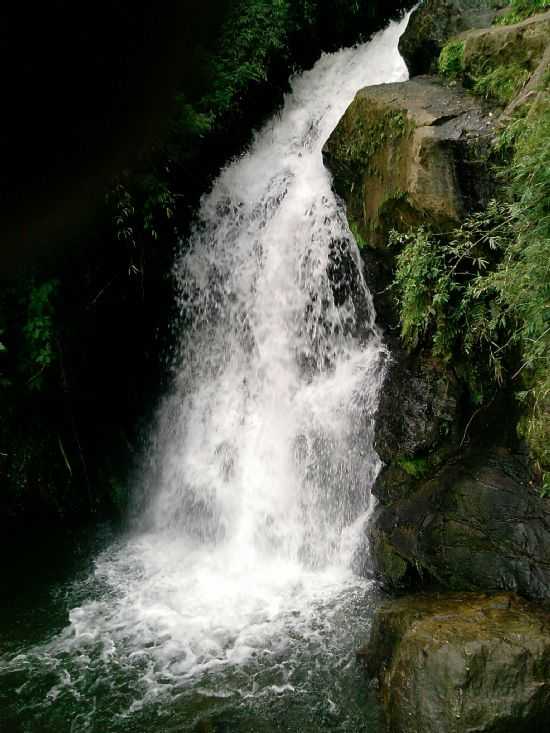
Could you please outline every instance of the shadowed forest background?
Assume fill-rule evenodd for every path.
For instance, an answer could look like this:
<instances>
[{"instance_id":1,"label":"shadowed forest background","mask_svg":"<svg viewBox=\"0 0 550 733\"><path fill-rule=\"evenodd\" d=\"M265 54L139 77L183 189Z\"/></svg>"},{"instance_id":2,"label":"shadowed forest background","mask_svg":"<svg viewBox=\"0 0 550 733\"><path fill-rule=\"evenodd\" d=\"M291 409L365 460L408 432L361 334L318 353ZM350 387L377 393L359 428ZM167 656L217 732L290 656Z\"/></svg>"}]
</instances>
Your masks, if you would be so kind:
<instances>
[{"instance_id":1,"label":"shadowed forest background","mask_svg":"<svg viewBox=\"0 0 550 733\"><path fill-rule=\"evenodd\" d=\"M171 264L175 247L185 237L197 202L225 161L243 149L254 129L280 105L291 72L310 66L322 50L332 50L368 36L406 3L311 0L205 0L137 6L133 3L85 4L54 2L36 9L10 7L2 13L1 56L5 79L1 133L2 174L0 220L2 286L0 293L0 509L5 538L22 524L80 523L92 515L121 515L127 504L128 478L145 426L170 373L166 366L170 342L169 326L173 307Z\"/></svg>"}]
</instances>

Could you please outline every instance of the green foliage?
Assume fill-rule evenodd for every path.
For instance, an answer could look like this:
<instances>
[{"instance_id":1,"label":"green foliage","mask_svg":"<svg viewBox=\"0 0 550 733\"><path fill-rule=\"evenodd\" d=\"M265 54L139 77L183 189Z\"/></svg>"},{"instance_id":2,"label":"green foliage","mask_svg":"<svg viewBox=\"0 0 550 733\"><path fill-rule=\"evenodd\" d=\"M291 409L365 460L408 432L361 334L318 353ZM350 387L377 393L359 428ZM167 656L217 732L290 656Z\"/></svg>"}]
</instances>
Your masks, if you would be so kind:
<instances>
[{"instance_id":1,"label":"green foliage","mask_svg":"<svg viewBox=\"0 0 550 733\"><path fill-rule=\"evenodd\" d=\"M30 389L39 390L43 387L47 370L53 365L57 358L56 340L54 316L55 312L55 299L59 285L58 280L52 279L31 287L29 292L26 319L23 329L25 358L22 363L22 368L27 377L27 384Z\"/></svg>"},{"instance_id":2,"label":"green foliage","mask_svg":"<svg viewBox=\"0 0 550 733\"><path fill-rule=\"evenodd\" d=\"M494 289L499 293L501 308L519 324L514 337L521 344L522 362L518 374L523 380L524 388L519 395L526 405L527 415L520 425L521 432L526 437L543 474L550 471L550 106L547 102L534 109L518 135L511 173L512 210L516 237L507 249L498 269L488 277L484 287Z\"/></svg>"},{"instance_id":3,"label":"green foliage","mask_svg":"<svg viewBox=\"0 0 550 733\"><path fill-rule=\"evenodd\" d=\"M478 77L474 80L473 92L486 99L493 100L503 105L507 104L520 90L529 79L530 73L527 69L523 68L517 63L499 66Z\"/></svg>"},{"instance_id":4,"label":"green foliage","mask_svg":"<svg viewBox=\"0 0 550 733\"><path fill-rule=\"evenodd\" d=\"M143 194L143 227L144 231L149 233L153 239L158 239L159 234L156 222L164 220L168 222L173 218L175 207L175 197L166 182L155 175L150 173L141 178L141 186Z\"/></svg>"},{"instance_id":5,"label":"green foliage","mask_svg":"<svg viewBox=\"0 0 550 733\"><path fill-rule=\"evenodd\" d=\"M464 61L464 43L460 41L449 41L441 50L438 62L438 68L440 75L449 81L463 80L465 85L473 91L473 93L503 105L507 104L517 94L530 77L530 70L516 61L508 64L496 64L489 58L485 58L473 68L466 68Z\"/></svg>"},{"instance_id":6,"label":"green foliage","mask_svg":"<svg viewBox=\"0 0 550 733\"><path fill-rule=\"evenodd\" d=\"M400 306L402 339L411 350L422 342L430 343L435 355L447 361L453 360L468 380L474 401L482 401L487 392L507 379L516 386L518 399L525 404L525 415L519 426L520 433L526 438L546 486L550 470L550 108L547 103L532 111L530 117L511 131L506 145L513 145L515 150L508 174L507 199L491 202L485 210L468 217L462 225L449 234L436 234L421 228L407 234L391 233L391 243L400 247L394 284Z\"/></svg>"},{"instance_id":7,"label":"green foliage","mask_svg":"<svg viewBox=\"0 0 550 733\"><path fill-rule=\"evenodd\" d=\"M168 181L152 170L134 176L129 180L119 180L106 196L106 201L111 210L115 238L126 245L128 249L128 273L132 275L141 272L136 257L139 243L145 238L159 240L161 228L173 220L175 213L175 194L171 191Z\"/></svg>"},{"instance_id":8,"label":"green foliage","mask_svg":"<svg viewBox=\"0 0 550 733\"><path fill-rule=\"evenodd\" d=\"M518 142L524 133L526 128L526 119L522 116L514 119L499 131L495 139L493 146L494 150L503 161L507 163L513 156Z\"/></svg>"},{"instance_id":9,"label":"green foliage","mask_svg":"<svg viewBox=\"0 0 550 733\"><path fill-rule=\"evenodd\" d=\"M408 234L391 233L390 242L402 248L397 260L395 280L401 315L401 336L408 348L413 349L422 341L430 340L434 355L447 362L458 357L467 362L474 356L478 367L475 372L468 371L467 375L474 400L481 400L491 379L501 383L503 376L503 361L508 352L500 347L507 337L507 323L496 303L497 294L489 289L481 291L479 285L488 268L495 267L498 258L513 237L510 213L506 205L492 201L486 210L468 217L451 235L430 233L422 227Z\"/></svg>"},{"instance_id":10,"label":"green foliage","mask_svg":"<svg viewBox=\"0 0 550 733\"><path fill-rule=\"evenodd\" d=\"M448 80L455 80L461 76L464 70L464 43L460 41L450 41L441 50L438 62L438 69L440 74Z\"/></svg>"},{"instance_id":11,"label":"green foliage","mask_svg":"<svg viewBox=\"0 0 550 733\"><path fill-rule=\"evenodd\" d=\"M174 178L171 171L180 168L198 156L203 141L224 128L228 120L238 118L245 96L253 89L266 82L275 63L289 65L289 38L292 33L316 22L322 0L238 0L232 3L216 40L199 54L202 84L199 90L176 93L169 128L169 134L161 149L157 151L157 163L144 171L138 171L117 182L107 197L111 207L116 239L126 244L131 252L149 239L158 240L167 223L174 218L176 196ZM130 255L129 272L136 274L140 269L139 263ZM345 5L357 5L346 0Z\"/></svg>"},{"instance_id":12,"label":"green foliage","mask_svg":"<svg viewBox=\"0 0 550 733\"><path fill-rule=\"evenodd\" d=\"M225 114L237 105L242 94L249 84L265 81L271 56L277 52L284 52L289 28L290 3L286 0L242 0L235 4L226 22L219 47L219 53L212 61L212 88L201 101L200 106L201 111L212 115L214 120Z\"/></svg>"},{"instance_id":13,"label":"green foliage","mask_svg":"<svg viewBox=\"0 0 550 733\"><path fill-rule=\"evenodd\" d=\"M368 243L362 235L357 225L354 221L350 219L349 224L350 230L353 236L358 247L361 249L368 246Z\"/></svg>"},{"instance_id":14,"label":"green foliage","mask_svg":"<svg viewBox=\"0 0 550 733\"><path fill-rule=\"evenodd\" d=\"M421 457L412 458L402 457L396 459L396 463L410 476L414 478L422 478L428 474L430 467L428 459Z\"/></svg>"},{"instance_id":15,"label":"green foliage","mask_svg":"<svg viewBox=\"0 0 550 733\"><path fill-rule=\"evenodd\" d=\"M550 8L550 0L512 0L506 13L496 17L495 24L511 25L522 21L536 13L544 11Z\"/></svg>"}]
</instances>

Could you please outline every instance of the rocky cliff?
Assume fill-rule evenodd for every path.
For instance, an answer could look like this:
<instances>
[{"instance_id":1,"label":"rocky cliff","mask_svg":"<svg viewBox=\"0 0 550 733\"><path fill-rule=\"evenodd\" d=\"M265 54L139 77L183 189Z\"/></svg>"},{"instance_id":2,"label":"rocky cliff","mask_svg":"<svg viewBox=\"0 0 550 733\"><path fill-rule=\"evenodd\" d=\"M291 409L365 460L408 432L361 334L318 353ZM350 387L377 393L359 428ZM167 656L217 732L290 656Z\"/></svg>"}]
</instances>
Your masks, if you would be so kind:
<instances>
[{"instance_id":1,"label":"rocky cliff","mask_svg":"<svg viewBox=\"0 0 550 733\"><path fill-rule=\"evenodd\" d=\"M520 398L546 379L514 342L514 326L498 315L485 333L478 324L486 313L497 314L505 298L495 285L514 246L530 247L531 239L513 228L519 215L511 202L516 191L507 182L507 168L518 163L518 135L536 119L549 114L550 13L536 13L535 4L502 9L491 0L426 0L414 13L399 46L413 76L408 82L361 89L323 149L325 161L333 174L334 188L346 203L349 225L360 247L380 323L392 354L377 416L376 446L384 465L373 489L379 503L369 529L371 571L390 589L428 588L438 591L511 591L538 602L550 599L550 500L544 497L544 462L524 424L527 408ZM378 651L388 633L383 616L377 621L371 647L367 650L370 672L381 680L390 731L536 730L548 717L547 686L549 669L535 662L529 682L507 679L508 693L518 704L506 706L499 687L507 663L500 654L513 631L515 613L494 612L491 600L472 600L481 623L470 626L473 664L480 676L458 668L456 645L471 644L455 634L453 618L469 613L470 602L454 595L443 610L432 600L423 604L416 597L400 602L417 611L421 604L423 624L435 624L442 638L418 646L419 657L405 652L405 644L392 646L382 662ZM440 691L425 698L421 688L431 667L446 680L430 680ZM538 614L537 606L518 600L517 612ZM518 648L526 660L531 642L517 635ZM479 667L476 654L500 661ZM500 616L486 633L482 618ZM531 628L538 646L541 627L535 621ZM547 396L539 402L539 416L547 413ZM547 346L541 346L538 358L546 365ZM417 634L416 621L410 618L405 625ZM541 282L535 278L526 285L537 290ZM547 345L543 328L535 339ZM538 651L547 660L546 640ZM502 244L507 235L516 245ZM499 685L489 682L493 671Z\"/></svg>"}]
</instances>

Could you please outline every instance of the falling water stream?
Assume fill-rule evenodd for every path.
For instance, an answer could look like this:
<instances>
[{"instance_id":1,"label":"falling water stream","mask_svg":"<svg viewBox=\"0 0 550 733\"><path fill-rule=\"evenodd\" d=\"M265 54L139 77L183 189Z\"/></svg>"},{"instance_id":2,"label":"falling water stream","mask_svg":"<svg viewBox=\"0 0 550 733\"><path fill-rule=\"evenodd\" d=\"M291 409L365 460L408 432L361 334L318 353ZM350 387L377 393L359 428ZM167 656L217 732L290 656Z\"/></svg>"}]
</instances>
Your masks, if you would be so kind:
<instances>
[{"instance_id":1,"label":"falling water stream","mask_svg":"<svg viewBox=\"0 0 550 733\"><path fill-rule=\"evenodd\" d=\"M364 281L358 251L322 160L322 147L359 87L406 79L406 69L396 47L407 19L391 25L364 45L323 56L311 70L295 77L283 107L257 134L247 153L227 166L203 200L189 241L183 243L176 264L179 312L173 388L161 406L142 477L144 503L138 528L122 538L107 538L92 563L52 590L44 610L54 619L38 638L0 637L0 701L7 731L261 731L378 730L352 653L367 630L375 597L371 582L353 571L365 562L364 527L372 507L369 490L381 464L373 448L373 419L384 371L385 349L374 323L372 301Z\"/></svg>"}]
</instances>

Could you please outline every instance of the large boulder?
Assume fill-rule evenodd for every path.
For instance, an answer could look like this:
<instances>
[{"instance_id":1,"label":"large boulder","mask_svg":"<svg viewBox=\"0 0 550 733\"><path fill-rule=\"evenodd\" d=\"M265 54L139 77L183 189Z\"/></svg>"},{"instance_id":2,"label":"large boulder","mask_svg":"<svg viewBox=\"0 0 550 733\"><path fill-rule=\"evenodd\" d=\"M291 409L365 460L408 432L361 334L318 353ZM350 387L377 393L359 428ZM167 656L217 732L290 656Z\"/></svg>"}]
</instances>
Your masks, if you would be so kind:
<instances>
[{"instance_id":1,"label":"large boulder","mask_svg":"<svg viewBox=\"0 0 550 733\"><path fill-rule=\"evenodd\" d=\"M379 679L389 733L538 733L550 730L550 612L511 594L487 595L470 594L424 595L400 598L384 606L377 612L368 645L360 654L370 675Z\"/></svg>"},{"instance_id":2,"label":"large boulder","mask_svg":"<svg viewBox=\"0 0 550 733\"><path fill-rule=\"evenodd\" d=\"M323 150L324 160L333 174L335 191L346 200L348 217L359 235L360 243L373 247L385 247L389 228L407 224L456 224L472 205L486 199L488 182L484 173L483 148L489 144L494 130L491 117L486 114L480 102L459 88L447 88L434 79L425 77L401 83L377 85L360 90L328 140Z\"/></svg>"},{"instance_id":3,"label":"large boulder","mask_svg":"<svg viewBox=\"0 0 550 733\"><path fill-rule=\"evenodd\" d=\"M441 49L450 38L470 29L490 27L498 8L507 3L497 0L424 0L412 14L408 25L399 42L399 50L405 61L411 76L434 72Z\"/></svg>"},{"instance_id":4,"label":"large boulder","mask_svg":"<svg viewBox=\"0 0 550 733\"><path fill-rule=\"evenodd\" d=\"M438 227L450 227L458 223L467 211L485 203L492 190L492 182L487 175L486 157L493 133L493 118L486 114L481 103L458 87L449 89L433 78L419 78L408 82L373 86L360 90L322 150L325 162L332 173L334 189L345 200L349 223L367 262L366 275L381 322L386 326L397 322L386 288L392 279L394 253L386 247L390 229L402 230L423 223Z\"/></svg>"},{"instance_id":5,"label":"large boulder","mask_svg":"<svg viewBox=\"0 0 550 733\"><path fill-rule=\"evenodd\" d=\"M399 586L420 575L435 580L445 588L460 590L509 590L536 599L550 598L550 499L542 499L530 482L530 472L526 457L510 448L494 447L450 459L435 476L425 481L411 494L378 509L371 526L371 550L375 571L388 585Z\"/></svg>"}]
</instances>

